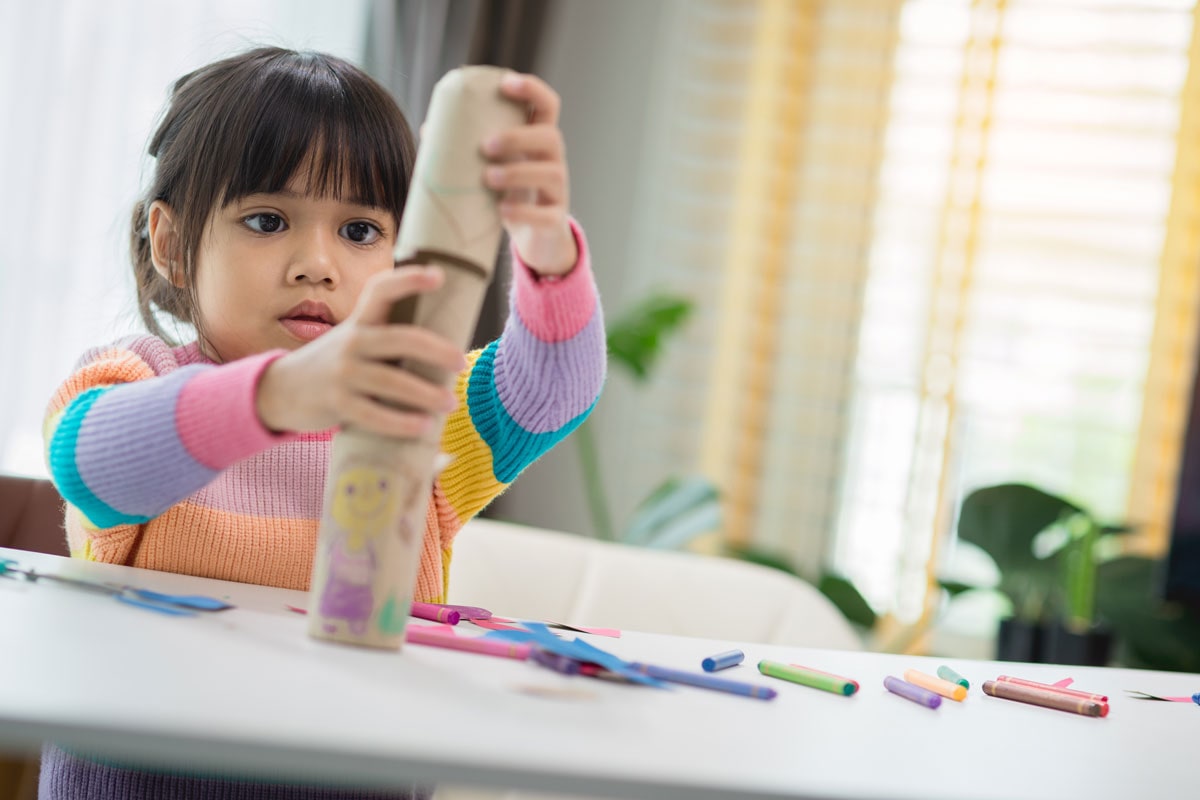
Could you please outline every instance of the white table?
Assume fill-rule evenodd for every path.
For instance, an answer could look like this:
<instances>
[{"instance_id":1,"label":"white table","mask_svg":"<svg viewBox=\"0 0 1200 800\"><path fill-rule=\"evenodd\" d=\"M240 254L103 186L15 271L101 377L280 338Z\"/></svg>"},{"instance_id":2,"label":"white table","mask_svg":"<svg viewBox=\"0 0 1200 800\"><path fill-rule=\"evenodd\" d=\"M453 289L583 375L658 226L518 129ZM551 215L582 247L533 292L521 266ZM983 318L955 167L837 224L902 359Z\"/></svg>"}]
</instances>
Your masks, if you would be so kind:
<instances>
[{"instance_id":1,"label":"white table","mask_svg":"<svg viewBox=\"0 0 1200 800\"><path fill-rule=\"evenodd\" d=\"M447 781L635 798L1067 798L1197 797L1200 775L1194 760L1200 737L1200 706L1125 698L1124 688L1178 696L1200 691L1200 676L1144 671L961 661L952 665L972 682L968 700L931 711L885 692L881 679L910 667L935 672L937 659L745 644L747 664L721 674L775 686L778 699L761 701L685 687L664 691L559 675L533 664L413 645L398 653L363 650L316 641L305 635L305 619L284 607L307 601L303 593L83 562L2 549L0 555L41 570L165 591L223 596L238 607L212 616L172 619L66 587L0 579L0 748L33 749L44 737L117 759L243 774L386 785ZM1080 688L1111 695L1109 718L1096 719L985 697L978 687L1001 673L1051 682L1070 675ZM738 644L627 632L621 639L587 637L595 644L630 659L696 670L702 657ZM752 666L761 658L800 663L856 678L863 689L850 699L760 676Z\"/></svg>"}]
</instances>

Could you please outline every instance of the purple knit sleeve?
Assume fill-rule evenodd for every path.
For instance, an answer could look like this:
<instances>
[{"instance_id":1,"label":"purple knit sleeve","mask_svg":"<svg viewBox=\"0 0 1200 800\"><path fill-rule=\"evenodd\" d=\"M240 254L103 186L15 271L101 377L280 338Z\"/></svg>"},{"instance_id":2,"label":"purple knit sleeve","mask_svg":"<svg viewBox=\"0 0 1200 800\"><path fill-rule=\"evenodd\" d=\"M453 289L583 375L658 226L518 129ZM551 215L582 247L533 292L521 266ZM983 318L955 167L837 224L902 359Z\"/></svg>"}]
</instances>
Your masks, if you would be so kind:
<instances>
[{"instance_id":1,"label":"purple knit sleeve","mask_svg":"<svg viewBox=\"0 0 1200 800\"><path fill-rule=\"evenodd\" d=\"M257 377L275 353L265 354L225 365L178 365L166 344L152 337L139 337L92 353L62 387L52 403L46 426L47 456L51 476L62 495L98 528L148 521L209 483L223 467L283 439L266 433L251 412Z\"/></svg>"}]
</instances>

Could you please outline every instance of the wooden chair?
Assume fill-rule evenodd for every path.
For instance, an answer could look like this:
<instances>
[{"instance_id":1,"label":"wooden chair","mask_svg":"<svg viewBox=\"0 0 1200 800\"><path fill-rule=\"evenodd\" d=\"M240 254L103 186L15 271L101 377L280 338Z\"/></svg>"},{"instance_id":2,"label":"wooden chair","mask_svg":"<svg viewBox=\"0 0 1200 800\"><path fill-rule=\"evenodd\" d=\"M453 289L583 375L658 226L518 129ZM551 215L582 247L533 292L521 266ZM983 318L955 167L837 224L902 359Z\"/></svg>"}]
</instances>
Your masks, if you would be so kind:
<instances>
[{"instance_id":1,"label":"wooden chair","mask_svg":"<svg viewBox=\"0 0 1200 800\"><path fill-rule=\"evenodd\" d=\"M68 552L63 527L63 500L51 482L46 480L0 475L0 547L5 547L66 556ZM36 753L25 757L0 754L0 797L16 800L35 800L37 793L39 762Z\"/></svg>"},{"instance_id":2,"label":"wooden chair","mask_svg":"<svg viewBox=\"0 0 1200 800\"><path fill-rule=\"evenodd\" d=\"M6 547L64 556L68 555L63 525L63 499L49 480L0 475L0 547Z\"/></svg>"}]
</instances>

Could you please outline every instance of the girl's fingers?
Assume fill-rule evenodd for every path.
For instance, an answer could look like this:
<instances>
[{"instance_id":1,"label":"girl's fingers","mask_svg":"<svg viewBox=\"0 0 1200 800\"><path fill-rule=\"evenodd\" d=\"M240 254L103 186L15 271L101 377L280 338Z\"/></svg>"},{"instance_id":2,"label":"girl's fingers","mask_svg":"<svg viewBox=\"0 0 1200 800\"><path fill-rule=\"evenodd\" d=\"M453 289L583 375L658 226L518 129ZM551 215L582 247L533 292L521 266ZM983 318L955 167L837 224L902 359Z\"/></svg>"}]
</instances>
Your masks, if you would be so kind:
<instances>
[{"instance_id":1,"label":"girl's fingers","mask_svg":"<svg viewBox=\"0 0 1200 800\"><path fill-rule=\"evenodd\" d=\"M430 382L398 367L379 363L368 362L357 366L349 379L350 387L360 395L374 398L386 404L403 406L412 411L445 414L457 407L457 398L451 390Z\"/></svg>"},{"instance_id":2,"label":"girl's fingers","mask_svg":"<svg viewBox=\"0 0 1200 800\"><path fill-rule=\"evenodd\" d=\"M565 205L566 193L566 172L561 162L539 161L528 161L489 166L484 171L484 182L490 188L501 191L530 192L529 197L530 201L540 198L541 204L552 204Z\"/></svg>"},{"instance_id":3,"label":"girl's fingers","mask_svg":"<svg viewBox=\"0 0 1200 800\"><path fill-rule=\"evenodd\" d=\"M387 322L388 315L393 304L412 295L435 290L441 286L444 280L441 270L435 267L415 266L406 266L376 275L367 282L349 319L366 324L382 324Z\"/></svg>"},{"instance_id":4,"label":"girl's fingers","mask_svg":"<svg viewBox=\"0 0 1200 800\"><path fill-rule=\"evenodd\" d=\"M562 160L565 153L565 146L561 131L557 126L546 124L520 126L494 134L481 143L482 151L487 158L498 161L508 161L522 159L538 160L543 159Z\"/></svg>"},{"instance_id":5,"label":"girl's fingers","mask_svg":"<svg viewBox=\"0 0 1200 800\"><path fill-rule=\"evenodd\" d=\"M426 413L397 410L363 396L354 396L344 404L344 422L349 423L356 427L381 435L397 438L410 438L424 435L430 431L434 423L433 417Z\"/></svg>"},{"instance_id":6,"label":"girl's fingers","mask_svg":"<svg viewBox=\"0 0 1200 800\"><path fill-rule=\"evenodd\" d=\"M521 101L530 107L530 122L536 124L542 123L557 124L560 107L560 97L548 84L535 76L513 72L502 79L500 86L502 94L514 100Z\"/></svg>"},{"instance_id":7,"label":"girl's fingers","mask_svg":"<svg viewBox=\"0 0 1200 800\"><path fill-rule=\"evenodd\" d=\"M375 325L371 326L360 326L351 345L354 355L359 358L375 361L393 361L403 359L413 359L429 366L456 373L466 368L466 360L462 351L447 339L424 328L408 325Z\"/></svg>"}]
</instances>

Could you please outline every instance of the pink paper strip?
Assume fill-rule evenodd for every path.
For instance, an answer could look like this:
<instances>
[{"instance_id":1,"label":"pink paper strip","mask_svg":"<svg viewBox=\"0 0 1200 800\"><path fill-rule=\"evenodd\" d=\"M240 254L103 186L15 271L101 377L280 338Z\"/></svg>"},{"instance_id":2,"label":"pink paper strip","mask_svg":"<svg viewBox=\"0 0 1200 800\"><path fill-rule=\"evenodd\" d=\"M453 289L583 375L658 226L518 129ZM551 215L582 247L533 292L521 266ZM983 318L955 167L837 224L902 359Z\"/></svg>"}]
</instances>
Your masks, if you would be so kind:
<instances>
[{"instance_id":1,"label":"pink paper strip","mask_svg":"<svg viewBox=\"0 0 1200 800\"><path fill-rule=\"evenodd\" d=\"M469 622L480 627L491 630L503 630L522 631L525 629L513 625L509 625L497 622L495 618L489 619L470 619Z\"/></svg>"}]
</instances>

